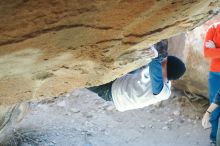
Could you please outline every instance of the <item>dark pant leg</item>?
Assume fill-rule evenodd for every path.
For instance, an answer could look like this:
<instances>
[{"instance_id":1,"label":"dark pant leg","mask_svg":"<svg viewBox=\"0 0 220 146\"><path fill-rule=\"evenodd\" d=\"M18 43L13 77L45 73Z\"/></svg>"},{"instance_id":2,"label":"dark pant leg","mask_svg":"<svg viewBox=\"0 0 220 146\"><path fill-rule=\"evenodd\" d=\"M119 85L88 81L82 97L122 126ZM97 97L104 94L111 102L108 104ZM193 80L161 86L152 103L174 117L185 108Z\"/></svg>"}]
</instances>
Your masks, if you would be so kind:
<instances>
[{"instance_id":1,"label":"dark pant leg","mask_svg":"<svg viewBox=\"0 0 220 146\"><path fill-rule=\"evenodd\" d=\"M220 146L220 126L218 126L217 134L216 141L216 146ZM218 121L220 122L220 120ZM220 123L219 123L219 124L220 124Z\"/></svg>"},{"instance_id":2,"label":"dark pant leg","mask_svg":"<svg viewBox=\"0 0 220 146\"><path fill-rule=\"evenodd\" d=\"M219 89L220 85L220 73L218 73L210 72L209 75L208 87L209 93L209 100L210 104L212 103ZM220 115L220 109L219 107L215 109L212 113L210 117L210 122L212 126L210 135L210 139L215 141L216 139L217 132L218 126L218 122Z\"/></svg>"},{"instance_id":3,"label":"dark pant leg","mask_svg":"<svg viewBox=\"0 0 220 146\"><path fill-rule=\"evenodd\" d=\"M96 86L88 88L89 90L95 93L96 93L102 98L107 101L112 101L112 95L111 91L113 82L114 81L110 82L109 83L98 86Z\"/></svg>"}]
</instances>

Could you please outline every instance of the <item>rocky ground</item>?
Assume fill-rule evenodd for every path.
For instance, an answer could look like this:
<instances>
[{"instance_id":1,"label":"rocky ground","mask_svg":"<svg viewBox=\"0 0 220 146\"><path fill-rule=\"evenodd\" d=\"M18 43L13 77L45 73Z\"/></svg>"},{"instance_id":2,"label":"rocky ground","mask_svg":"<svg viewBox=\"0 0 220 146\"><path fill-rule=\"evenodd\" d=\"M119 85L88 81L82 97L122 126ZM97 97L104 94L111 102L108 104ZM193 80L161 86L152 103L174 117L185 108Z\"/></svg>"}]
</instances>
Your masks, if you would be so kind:
<instances>
[{"instance_id":1,"label":"rocky ground","mask_svg":"<svg viewBox=\"0 0 220 146\"><path fill-rule=\"evenodd\" d=\"M185 94L178 91L174 91L170 99L166 101L141 109L124 112L117 112L111 102L105 102L95 94L85 89L80 89L66 95L39 102L29 102L21 105L14 108L6 125L0 132L0 145L5 145L12 146L16 145L25 146L104 146L208 146L209 142L208 138L209 132L208 130L204 130L201 125L201 117L208 101L195 95Z\"/></svg>"}]
</instances>

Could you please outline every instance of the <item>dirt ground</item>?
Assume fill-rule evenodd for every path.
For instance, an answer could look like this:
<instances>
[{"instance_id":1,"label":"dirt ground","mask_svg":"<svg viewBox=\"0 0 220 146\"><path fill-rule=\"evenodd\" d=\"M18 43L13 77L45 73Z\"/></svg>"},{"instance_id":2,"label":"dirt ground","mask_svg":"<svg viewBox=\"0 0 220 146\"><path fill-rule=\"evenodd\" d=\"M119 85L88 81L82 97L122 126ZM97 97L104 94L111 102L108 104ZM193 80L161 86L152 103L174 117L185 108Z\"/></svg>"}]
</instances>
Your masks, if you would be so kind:
<instances>
[{"instance_id":1,"label":"dirt ground","mask_svg":"<svg viewBox=\"0 0 220 146\"><path fill-rule=\"evenodd\" d=\"M188 97L178 91L174 91L170 99L154 105L141 109L124 112L120 112L116 111L114 105L110 102L106 102L95 94L85 89L80 89L66 95L39 102L29 102L21 105L14 108L6 125L0 132L0 145L17 146L15 145L26 146L209 146L209 130L204 130L201 125L201 117L206 106L203 106L208 100L195 96L188 95Z\"/></svg>"}]
</instances>

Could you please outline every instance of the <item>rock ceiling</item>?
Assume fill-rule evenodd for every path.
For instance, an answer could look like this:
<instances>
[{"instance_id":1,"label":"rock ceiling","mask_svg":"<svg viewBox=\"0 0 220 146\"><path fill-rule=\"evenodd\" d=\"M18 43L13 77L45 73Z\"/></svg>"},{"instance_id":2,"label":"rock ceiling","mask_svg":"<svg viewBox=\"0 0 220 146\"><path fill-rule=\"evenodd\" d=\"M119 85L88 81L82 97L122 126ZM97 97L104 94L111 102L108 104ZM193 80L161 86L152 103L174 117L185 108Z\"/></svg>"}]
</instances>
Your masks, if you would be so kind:
<instances>
[{"instance_id":1,"label":"rock ceiling","mask_svg":"<svg viewBox=\"0 0 220 146\"><path fill-rule=\"evenodd\" d=\"M154 54L147 48L152 44L162 39L167 38L181 32L192 29L208 20L213 16L217 14L220 8L220 1L216 0L146 0L47 0L9 0L5 1L0 1L0 97L0 105L8 105L32 99L41 99L59 95L71 91L76 88L85 87L102 84L111 81L124 74L149 62Z\"/></svg>"}]
</instances>

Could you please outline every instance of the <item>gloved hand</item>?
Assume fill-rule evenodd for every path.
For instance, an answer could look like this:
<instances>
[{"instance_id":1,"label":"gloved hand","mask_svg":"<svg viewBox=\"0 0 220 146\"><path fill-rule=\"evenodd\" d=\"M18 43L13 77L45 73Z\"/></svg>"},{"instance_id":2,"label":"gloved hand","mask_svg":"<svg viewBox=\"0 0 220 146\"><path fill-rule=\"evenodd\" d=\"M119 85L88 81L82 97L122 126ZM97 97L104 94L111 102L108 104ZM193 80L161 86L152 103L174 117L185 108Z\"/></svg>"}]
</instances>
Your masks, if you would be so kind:
<instances>
[{"instance_id":1,"label":"gloved hand","mask_svg":"<svg viewBox=\"0 0 220 146\"><path fill-rule=\"evenodd\" d=\"M205 42L205 47L208 48L216 48L215 43L211 40L207 41L209 42Z\"/></svg>"},{"instance_id":2,"label":"gloved hand","mask_svg":"<svg viewBox=\"0 0 220 146\"><path fill-rule=\"evenodd\" d=\"M155 48L153 44L150 48L152 51L153 49L154 55L155 53L155 58L158 57L158 52Z\"/></svg>"},{"instance_id":3,"label":"gloved hand","mask_svg":"<svg viewBox=\"0 0 220 146\"><path fill-rule=\"evenodd\" d=\"M210 121L209 123L210 115L208 112L206 112L203 117L202 120L202 125L204 129L210 128L211 126Z\"/></svg>"},{"instance_id":4,"label":"gloved hand","mask_svg":"<svg viewBox=\"0 0 220 146\"><path fill-rule=\"evenodd\" d=\"M168 55L168 40L163 40L153 45L153 47L157 50L158 54L158 57L166 58Z\"/></svg>"}]
</instances>

